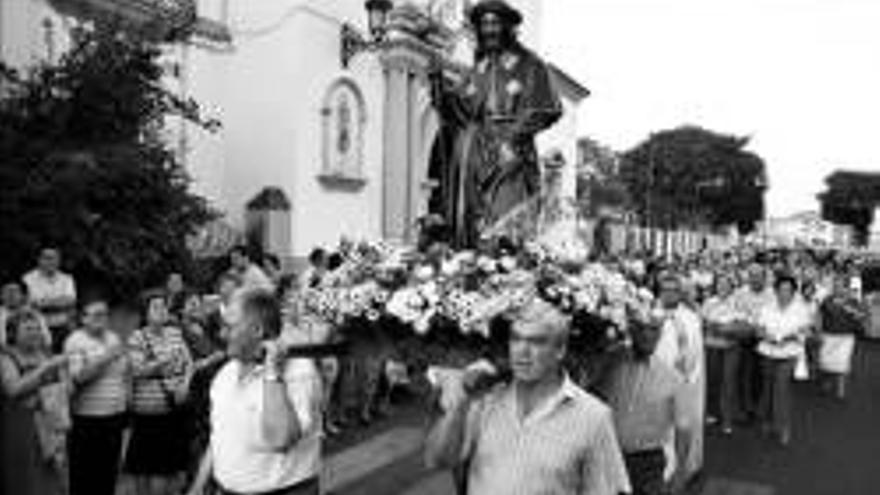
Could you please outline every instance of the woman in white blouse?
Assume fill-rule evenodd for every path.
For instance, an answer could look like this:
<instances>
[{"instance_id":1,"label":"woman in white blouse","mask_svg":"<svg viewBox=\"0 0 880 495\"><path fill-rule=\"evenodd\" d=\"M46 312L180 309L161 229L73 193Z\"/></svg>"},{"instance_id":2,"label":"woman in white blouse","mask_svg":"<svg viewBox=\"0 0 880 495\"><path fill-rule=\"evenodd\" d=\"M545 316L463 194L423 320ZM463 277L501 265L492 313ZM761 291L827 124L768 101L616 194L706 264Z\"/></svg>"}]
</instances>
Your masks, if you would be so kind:
<instances>
[{"instance_id":1,"label":"woman in white blouse","mask_svg":"<svg viewBox=\"0 0 880 495\"><path fill-rule=\"evenodd\" d=\"M731 274L723 273L718 275L715 286L716 295L708 299L701 308L701 315L704 320L705 344L710 371L709 376L710 408L719 415L722 431L726 435L731 435L734 415L737 410L737 388L740 365L740 348L738 341L748 329L747 318L737 305L734 293L734 281Z\"/></svg>"},{"instance_id":2,"label":"woman in white blouse","mask_svg":"<svg viewBox=\"0 0 880 495\"><path fill-rule=\"evenodd\" d=\"M777 275L774 284L775 300L763 307L758 320L760 342L757 349L762 358L762 386L760 409L763 417L765 430L776 434L781 444L788 445L791 435L791 383L796 362L803 348L803 342L811 323L808 308L795 297L797 292L797 281L788 274Z\"/></svg>"}]
</instances>

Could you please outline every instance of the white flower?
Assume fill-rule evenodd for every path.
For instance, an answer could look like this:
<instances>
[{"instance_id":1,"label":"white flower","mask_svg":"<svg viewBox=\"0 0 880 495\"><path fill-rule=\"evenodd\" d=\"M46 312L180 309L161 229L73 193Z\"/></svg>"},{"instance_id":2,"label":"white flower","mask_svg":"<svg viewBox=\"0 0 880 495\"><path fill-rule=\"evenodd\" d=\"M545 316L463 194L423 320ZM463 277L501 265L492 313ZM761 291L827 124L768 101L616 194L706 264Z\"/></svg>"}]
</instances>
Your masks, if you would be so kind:
<instances>
[{"instance_id":1,"label":"white flower","mask_svg":"<svg viewBox=\"0 0 880 495\"><path fill-rule=\"evenodd\" d=\"M521 82L515 79L511 79L506 86L506 92L510 95L517 95L521 93L523 89L523 86Z\"/></svg>"},{"instance_id":2,"label":"white flower","mask_svg":"<svg viewBox=\"0 0 880 495\"><path fill-rule=\"evenodd\" d=\"M420 282L425 282L431 280L435 275L435 270L432 266L428 265L420 265L414 270L413 275L416 280Z\"/></svg>"},{"instance_id":3,"label":"white flower","mask_svg":"<svg viewBox=\"0 0 880 495\"><path fill-rule=\"evenodd\" d=\"M460 259L454 258L450 260L446 260L441 263L441 267L440 271L442 275L449 277L453 276L457 274L461 271L461 263Z\"/></svg>"},{"instance_id":4,"label":"white flower","mask_svg":"<svg viewBox=\"0 0 880 495\"><path fill-rule=\"evenodd\" d=\"M394 293L391 297L386 306L386 311L390 314L407 323L413 322L420 316L421 312L420 308L422 300L416 289L410 288L404 288Z\"/></svg>"},{"instance_id":5,"label":"white flower","mask_svg":"<svg viewBox=\"0 0 880 495\"><path fill-rule=\"evenodd\" d=\"M452 261L458 265L472 263L476 260L476 255L473 251L467 250L466 251L462 251L453 256Z\"/></svg>"},{"instance_id":6,"label":"white flower","mask_svg":"<svg viewBox=\"0 0 880 495\"><path fill-rule=\"evenodd\" d=\"M430 324L432 319L436 312L433 308L421 314L413 323L413 328L416 333L420 335L425 335L430 329Z\"/></svg>"},{"instance_id":7,"label":"white flower","mask_svg":"<svg viewBox=\"0 0 880 495\"><path fill-rule=\"evenodd\" d=\"M481 270L487 273L494 273L497 269L496 261L488 256L480 256L477 260L477 267Z\"/></svg>"},{"instance_id":8,"label":"white flower","mask_svg":"<svg viewBox=\"0 0 880 495\"><path fill-rule=\"evenodd\" d=\"M500 259L500 263L501 267L506 271L510 272L514 271L517 267L517 261L515 257L510 256L506 256Z\"/></svg>"}]
</instances>

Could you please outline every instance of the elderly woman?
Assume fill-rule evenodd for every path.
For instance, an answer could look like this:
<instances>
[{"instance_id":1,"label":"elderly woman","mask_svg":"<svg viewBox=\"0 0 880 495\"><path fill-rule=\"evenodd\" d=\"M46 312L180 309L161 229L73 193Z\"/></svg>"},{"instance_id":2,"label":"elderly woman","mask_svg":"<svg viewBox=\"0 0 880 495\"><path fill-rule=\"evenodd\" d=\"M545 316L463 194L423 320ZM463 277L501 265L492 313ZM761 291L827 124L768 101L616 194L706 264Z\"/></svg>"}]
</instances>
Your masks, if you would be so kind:
<instances>
[{"instance_id":1,"label":"elderly woman","mask_svg":"<svg viewBox=\"0 0 880 495\"><path fill-rule=\"evenodd\" d=\"M169 314L165 297L161 292L154 292L145 297L146 326L134 332L129 339L129 348L133 378L131 409L133 414L131 439L125 461L125 470L134 476L138 495L155 495L173 493L174 485L183 482L181 475L187 467L187 417L182 406L185 400L193 365L191 355L179 328L169 325Z\"/></svg>"},{"instance_id":2,"label":"elderly woman","mask_svg":"<svg viewBox=\"0 0 880 495\"><path fill-rule=\"evenodd\" d=\"M705 343L710 373L709 377L710 405L718 415L723 433L727 435L732 434L733 417L737 408L737 390L740 356L739 338L744 335L748 328L746 315L739 310L734 293L733 277L728 274L720 274L716 280L715 289L716 295L708 299L701 308L701 315L704 319Z\"/></svg>"},{"instance_id":3,"label":"elderly woman","mask_svg":"<svg viewBox=\"0 0 880 495\"><path fill-rule=\"evenodd\" d=\"M758 333L760 341L756 350L761 357L762 382L761 397L759 408L763 418L765 431L776 434L781 445L788 445L791 437L791 384L797 359L802 353L804 340L811 324L809 312L805 305L795 297L797 293L797 282L791 275L781 274L776 277L774 284L775 298L761 310L758 320Z\"/></svg>"},{"instance_id":4,"label":"elderly woman","mask_svg":"<svg viewBox=\"0 0 880 495\"><path fill-rule=\"evenodd\" d=\"M0 387L2 394L0 401L0 426L3 430L0 436L0 461L3 465L0 471L0 492L19 495L53 495L66 493L65 439L70 423L68 404L69 388L68 359L65 355L51 357L47 351L49 344L48 332L41 317L37 312L25 309L13 314L7 322L8 347L0 353Z\"/></svg>"},{"instance_id":5,"label":"elderly woman","mask_svg":"<svg viewBox=\"0 0 880 495\"><path fill-rule=\"evenodd\" d=\"M197 467L198 462L207 446L210 426L209 422L210 404L209 391L212 380L226 359L224 345L217 334L210 332L206 322L205 309L201 295L194 293L187 293L184 299L180 320L180 329L193 361L191 377L188 390L188 402L191 415L187 431L187 439L190 445L190 475Z\"/></svg>"}]
</instances>

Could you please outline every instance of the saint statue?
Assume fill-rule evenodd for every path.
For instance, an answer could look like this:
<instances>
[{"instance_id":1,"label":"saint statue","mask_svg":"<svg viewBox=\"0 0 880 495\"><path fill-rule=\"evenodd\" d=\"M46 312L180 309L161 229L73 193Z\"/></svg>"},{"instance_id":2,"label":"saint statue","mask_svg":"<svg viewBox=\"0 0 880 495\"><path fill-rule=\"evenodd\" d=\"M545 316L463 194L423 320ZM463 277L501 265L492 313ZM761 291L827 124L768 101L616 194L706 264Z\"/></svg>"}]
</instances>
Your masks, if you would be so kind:
<instances>
[{"instance_id":1,"label":"saint statue","mask_svg":"<svg viewBox=\"0 0 880 495\"><path fill-rule=\"evenodd\" d=\"M540 187L540 170L534 139L536 135L556 122L562 114L562 106L550 78L549 70L541 59L518 42L516 30L522 20L522 14L502 0L484 0L472 8L469 19L476 33L475 65L458 85L451 88L438 68L432 68L432 101L443 123L432 151L428 175L438 183L429 201L429 210L444 217L451 228L452 244L460 248L476 247L482 232L516 206L538 194Z\"/></svg>"}]
</instances>

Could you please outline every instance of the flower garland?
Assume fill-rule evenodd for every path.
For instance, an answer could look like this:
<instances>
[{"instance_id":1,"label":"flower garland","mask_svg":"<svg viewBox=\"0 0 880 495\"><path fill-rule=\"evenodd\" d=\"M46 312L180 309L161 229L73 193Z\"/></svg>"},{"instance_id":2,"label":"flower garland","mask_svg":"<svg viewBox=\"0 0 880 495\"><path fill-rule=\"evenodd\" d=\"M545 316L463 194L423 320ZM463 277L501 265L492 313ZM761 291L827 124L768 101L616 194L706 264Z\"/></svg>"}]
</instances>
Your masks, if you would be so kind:
<instances>
[{"instance_id":1,"label":"flower garland","mask_svg":"<svg viewBox=\"0 0 880 495\"><path fill-rule=\"evenodd\" d=\"M600 352L616 345L626 345L629 339L627 330L631 319L649 314L653 301L652 293L637 286L621 273L602 264L584 262L580 252L556 252L537 244L528 245L517 255L507 252L496 255L471 251L451 252L427 255L406 248L377 244L362 244L341 267L330 274L320 287L305 290L300 293L303 308L334 325L361 318L374 322L390 317L407 326L415 337L423 338L439 328L446 332L457 331L460 337L474 337L487 342L492 336L492 320L511 315L537 295L554 304L563 312L573 316L573 338L582 352Z\"/></svg>"}]
</instances>

